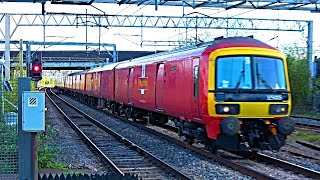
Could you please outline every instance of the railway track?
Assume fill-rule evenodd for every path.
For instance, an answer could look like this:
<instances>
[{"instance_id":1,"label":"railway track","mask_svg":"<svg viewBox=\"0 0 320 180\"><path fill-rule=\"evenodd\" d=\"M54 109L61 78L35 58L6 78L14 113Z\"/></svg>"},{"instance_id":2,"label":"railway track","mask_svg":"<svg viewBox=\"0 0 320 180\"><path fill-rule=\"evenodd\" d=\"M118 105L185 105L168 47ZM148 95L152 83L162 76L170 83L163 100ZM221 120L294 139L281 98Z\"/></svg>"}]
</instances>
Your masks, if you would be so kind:
<instances>
[{"instance_id":1,"label":"railway track","mask_svg":"<svg viewBox=\"0 0 320 180\"><path fill-rule=\"evenodd\" d=\"M320 146L318 145L313 144L305 141L296 141L296 143L300 144L311 149L318 151L320 151Z\"/></svg>"},{"instance_id":2,"label":"railway track","mask_svg":"<svg viewBox=\"0 0 320 180\"><path fill-rule=\"evenodd\" d=\"M320 172L316 171L288 162L282 160L266 155L262 153L257 153L246 152L242 153L238 153L242 156L248 158L257 160L258 159L276 166L280 167L284 169L289 170L298 174L302 174L302 175L316 179L320 179Z\"/></svg>"},{"instance_id":3,"label":"railway track","mask_svg":"<svg viewBox=\"0 0 320 180\"><path fill-rule=\"evenodd\" d=\"M212 159L241 172L248 175L255 177L259 179L264 178L269 178L274 179L269 176L241 165L233 162L214 154L208 152L202 149L186 143L157 131L144 126L144 125L133 122L129 120L124 117L113 114L108 111L104 111L98 108L93 107L107 114L122 120L147 131L177 144L187 148L204 156ZM269 163L282 168L293 172L297 174L301 174L307 177L315 178L316 179L320 179L320 172L287 162L264 154L258 153L246 153L241 155L247 158L248 156L252 159L258 159L267 163ZM173 128L169 127L165 125L166 126L161 126L168 129L172 131L177 131Z\"/></svg>"},{"instance_id":4,"label":"railway track","mask_svg":"<svg viewBox=\"0 0 320 180\"><path fill-rule=\"evenodd\" d=\"M295 125L296 123L296 128L299 129L304 129L311 130L315 132L320 132L320 118L314 118L302 116L292 116L290 117L301 119L306 119L311 121L314 123L310 123L307 121L300 121L296 120Z\"/></svg>"},{"instance_id":5,"label":"railway track","mask_svg":"<svg viewBox=\"0 0 320 180\"><path fill-rule=\"evenodd\" d=\"M246 158L254 159L258 159L265 162L282 168L293 172L297 174L301 174L307 177L315 178L316 179L320 179L320 172L297 165L270 156L260 153L255 153L250 152L246 153L240 153L240 155ZM222 163L227 166L232 167L232 165L228 163L233 163L232 161L224 162L227 159L221 158L223 159L220 159L221 157L210 153L202 149L188 144L176 139L151 129L138 124L137 123L137 126L157 135L168 140L176 143L180 145L193 150L194 151L207 157ZM136 124L122 117L120 117L111 113L107 112L109 114L116 117L133 124L134 125L136 125Z\"/></svg>"},{"instance_id":6,"label":"railway track","mask_svg":"<svg viewBox=\"0 0 320 180\"><path fill-rule=\"evenodd\" d=\"M255 153L249 152L247 153L237 153L235 154L240 155L247 158L254 159L258 159L265 162L276 165L277 166L295 173L304 175L304 176L313 178L318 179L320 179L320 172L310 169L288 162L261 153ZM198 148L194 149L194 146L182 142L171 137L169 137L168 140L173 141L181 145L187 147L185 148L193 149L197 152L207 157L209 157L209 156L213 159L220 162L220 160L216 159L217 158L210 156L212 155L211 153L207 154L206 153L202 153L203 150ZM320 147L306 142L297 141L297 143L316 150L320 150ZM307 124L302 124L305 129L306 127L311 128L316 131L317 131L319 127L319 133L320 131L320 126ZM167 125L161 125L161 127L174 132L177 132L177 129L171 126ZM121 119L130 123L132 123L132 122L120 116L115 115L109 112L106 112L109 114L113 116ZM152 134L153 132L162 137L167 135L163 134L153 130L150 131ZM306 156L306 158L314 159L318 159L318 157ZM137 125L141 128L146 128L147 131L151 130L150 129L140 125ZM303 156L303 154L297 153L296 154L296 155ZM296 152L289 152L294 154ZM320 123L320 119L316 119L319 121ZM135 123L132 124L135 125Z\"/></svg>"},{"instance_id":7,"label":"railway track","mask_svg":"<svg viewBox=\"0 0 320 180\"><path fill-rule=\"evenodd\" d=\"M99 122L54 94L52 91L46 95L59 110L63 114L70 125L95 152L99 154L103 161L107 162L109 168L113 169L118 175L123 176L126 174L136 174L143 179L190 179L190 178L141 148Z\"/></svg>"},{"instance_id":8,"label":"railway track","mask_svg":"<svg viewBox=\"0 0 320 180\"><path fill-rule=\"evenodd\" d=\"M111 112L103 110L100 108L90 106L101 111L102 112L106 113L106 114L121 120L146 131L150 133L154 134L162 138L179 145L189 149L203 156L218 162L233 169L243 173L250 176L254 177L258 179L274 179L272 176L264 174L255 170L254 169L254 168L247 167L244 165L239 164L222 157L218 155L213 154L198 147L191 145L188 144L182 141L164 134L162 133L149 128L142 124L136 123L130 120L129 120L124 117L113 114ZM306 175L303 170L301 173L298 169L297 171L294 171L295 173L302 174L306 176L310 176L308 175L310 174ZM315 171L316 175L312 175L309 177L318 177L317 171L316 173Z\"/></svg>"}]
</instances>

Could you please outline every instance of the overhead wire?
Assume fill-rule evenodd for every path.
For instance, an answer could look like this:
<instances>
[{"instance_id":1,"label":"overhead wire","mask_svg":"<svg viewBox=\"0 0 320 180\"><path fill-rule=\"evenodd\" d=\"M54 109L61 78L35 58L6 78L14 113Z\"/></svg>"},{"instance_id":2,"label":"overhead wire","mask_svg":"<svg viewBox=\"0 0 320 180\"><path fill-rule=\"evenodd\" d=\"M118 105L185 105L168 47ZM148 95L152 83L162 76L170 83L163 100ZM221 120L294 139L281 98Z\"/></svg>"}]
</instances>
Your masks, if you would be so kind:
<instances>
[{"instance_id":1,"label":"overhead wire","mask_svg":"<svg viewBox=\"0 0 320 180\"><path fill-rule=\"evenodd\" d=\"M185 32L182 32L174 35L167 38L165 39L170 39L174 37L178 36L182 34L188 33L196 30L193 28L194 29L190 29ZM241 15L248 13L255 10L256 9L250 9L252 10L248 10L248 11L237 14L230 17L228 18L231 18ZM223 9L225 10L221 10L212 14L208 15L209 16L210 16L221 13L229 10L227 9Z\"/></svg>"},{"instance_id":2,"label":"overhead wire","mask_svg":"<svg viewBox=\"0 0 320 180\"><path fill-rule=\"evenodd\" d=\"M148 2L150 3L144 4L145 5L141 7L129 15L129 16L133 15L141 10L151 3L151 1ZM111 28L107 28L107 30L101 34L99 38L100 38L106 33L112 29L114 27L109 27ZM128 6L117 13L114 15L118 15L122 12L132 6L129 6L131 5ZM121 21L124 22L124 21L125 20Z\"/></svg>"}]
</instances>

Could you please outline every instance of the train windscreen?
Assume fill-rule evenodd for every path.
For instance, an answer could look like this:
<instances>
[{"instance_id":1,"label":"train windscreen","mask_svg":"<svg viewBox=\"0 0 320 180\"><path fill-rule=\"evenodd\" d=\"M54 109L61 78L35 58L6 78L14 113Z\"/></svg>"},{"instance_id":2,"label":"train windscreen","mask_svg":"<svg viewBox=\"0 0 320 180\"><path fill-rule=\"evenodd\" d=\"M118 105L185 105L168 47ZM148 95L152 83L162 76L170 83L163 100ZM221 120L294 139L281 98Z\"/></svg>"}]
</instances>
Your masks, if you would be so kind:
<instances>
[{"instance_id":1,"label":"train windscreen","mask_svg":"<svg viewBox=\"0 0 320 180\"><path fill-rule=\"evenodd\" d=\"M284 64L283 60L276 58L271 57L255 56L232 56L228 57L219 57L216 62L216 89L247 89L264 90L268 89L273 90L286 90L286 84L285 77Z\"/></svg>"}]
</instances>

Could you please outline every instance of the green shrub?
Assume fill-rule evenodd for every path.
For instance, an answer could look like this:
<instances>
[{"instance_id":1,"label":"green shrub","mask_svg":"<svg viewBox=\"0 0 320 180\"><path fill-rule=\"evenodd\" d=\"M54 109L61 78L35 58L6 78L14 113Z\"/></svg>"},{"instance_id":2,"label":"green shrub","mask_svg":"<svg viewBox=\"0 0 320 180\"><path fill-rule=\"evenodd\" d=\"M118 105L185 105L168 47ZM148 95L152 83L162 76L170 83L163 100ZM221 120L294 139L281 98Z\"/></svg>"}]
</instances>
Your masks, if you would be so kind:
<instances>
[{"instance_id":1,"label":"green shrub","mask_svg":"<svg viewBox=\"0 0 320 180\"><path fill-rule=\"evenodd\" d=\"M289 75L292 99L293 107L293 112L299 112L312 111L312 98L313 94L312 90L310 86L310 72L308 62L306 56L306 49L304 48L292 47L286 47L285 50L288 66Z\"/></svg>"}]
</instances>

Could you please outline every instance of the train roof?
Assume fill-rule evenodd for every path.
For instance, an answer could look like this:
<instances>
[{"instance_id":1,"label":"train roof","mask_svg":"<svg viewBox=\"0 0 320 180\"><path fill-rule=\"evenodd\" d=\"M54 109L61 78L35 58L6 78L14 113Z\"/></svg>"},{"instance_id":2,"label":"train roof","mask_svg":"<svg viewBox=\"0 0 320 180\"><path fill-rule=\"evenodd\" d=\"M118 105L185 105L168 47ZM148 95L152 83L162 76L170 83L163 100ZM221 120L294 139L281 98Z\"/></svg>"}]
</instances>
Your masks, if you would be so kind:
<instances>
[{"instance_id":1,"label":"train roof","mask_svg":"<svg viewBox=\"0 0 320 180\"><path fill-rule=\"evenodd\" d=\"M104 65L105 66L95 68L88 71L88 73L91 73L103 71L115 69L113 68L122 62L118 62L116 63L112 63Z\"/></svg>"},{"instance_id":2,"label":"train roof","mask_svg":"<svg viewBox=\"0 0 320 180\"><path fill-rule=\"evenodd\" d=\"M249 37L230 37L232 38L227 38L215 41L211 46L209 46L207 50L210 51L214 51L218 49L228 48L239 47L245 47L262 48L274 50L278 50L277 49L259 40Z\"/></svg>"},{"instance_id":3,"label":"train roof","mask_svg":"<svg viewBox=\"0 0 320 180\"><path fill-rule=\"evenodd\" d=\"M199 56L205 51L214 51L218 49L237 47L243 47L264 48L273 50L277 50L277 49L263 42L253 38L249 37L232 37L228 38L223 38L217 39L212 42L208 42L195 46L190 46L183 48L172 50L154 54L141 57L129 60L116 63L108 64L101 67L97 67L90 70L69 74L72 75L76 75L80 74L98 72L102 71L111 70L115 68L119 69L144 64L149 64L160 61L165 61L169 59L174 59L174 56L178 58L183 57L190 55L195 56Z\"/></svg>"},{"instance_id":4,"label":"train roof","mask_svg":"<svg viewBox=\"0 0 320 180\"><path fill-rule=\"evenodd\" d=\"M157 60L161 60L165 61L170 58L171 59L175 57L182 57L190 55L197 56L201 55L201 54L203 51L205 49L209 46L207 45L203 46L197 47L194 46L181 49L172 50L150 55L137 58L125 61L122 61L122 63L115 67L118 68L120 68L118 69L125 67L138 65L143 64L149 64L159 61Z\"/></svg>"},{"instance_id":5,"label":"train roof","mask_svg":"<svg viewBox=\"0 0 320 180\"><path fill-rule=\"evenodd\" d=\"M68 76L72 76L84 74L88 72L88 70L84 70L84 71L75 72L68 75Z\"/></svg>"},{"instance_id":6,"label":"train roof","mask_svg":"<svg viewBox=\"0 0 320 180\"><path fill-rule=\"evenodd\" d=\"M205 51L214 51L218 49L237 47L245 47L262 48L274 50L278 50L277 49L263 42L253 38L249 37L231 37L229 38L223 38L215 40L215 41L202 44L199 46L191 46L179 49L168 51L163 52L146 56L137 58L130 60L124 61L116 67L117 69L138 65L144 64L148 64L159 61L160 60L165 61L170 58L171 59L175 57L182 57L190 55L195 56L199 56Z\"/></svg>"}]
</instances>

